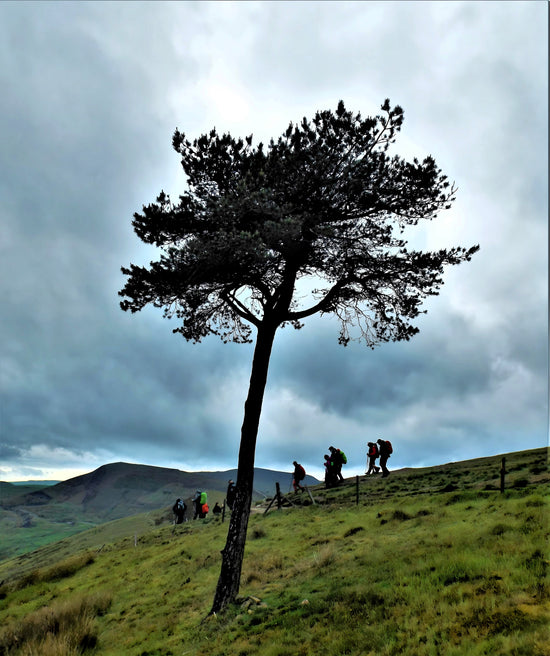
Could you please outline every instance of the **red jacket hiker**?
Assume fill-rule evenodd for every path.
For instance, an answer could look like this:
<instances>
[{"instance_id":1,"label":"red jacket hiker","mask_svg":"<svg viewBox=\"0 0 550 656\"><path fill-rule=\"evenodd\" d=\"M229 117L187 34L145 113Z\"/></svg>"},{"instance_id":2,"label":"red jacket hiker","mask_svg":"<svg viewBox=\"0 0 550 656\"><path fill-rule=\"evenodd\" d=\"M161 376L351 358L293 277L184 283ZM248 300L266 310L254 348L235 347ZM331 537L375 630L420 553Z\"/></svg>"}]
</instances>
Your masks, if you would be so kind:
<instances>
[{"instance_id":1,"label":"red jacket hiker","mask_svg":"<svg viewBox=\"0 0 550 656\"><path fill-rule=\"evenodd\" d=\"M380 472L380 468L376 464L376 460L379 456L379 450L377 444L372 442L368 442L369 449L368 452L368 469L366 473L367 475Z\"/></svg>"},{"instance_id":2,"label":"red jacket hiker","mask_svg":"<svg viewBox=\"0 0 550 656\"><path fill-rule=\"evenodd\" d=\"M301 465L294 460L293 464L295 468L293 476L293 483L294 491L297 492L299 488L302 492L305 488L300 485L300 480L301 481L305 478L306 474L305 470L302 465Z\"/></svg>"}]
</instances>

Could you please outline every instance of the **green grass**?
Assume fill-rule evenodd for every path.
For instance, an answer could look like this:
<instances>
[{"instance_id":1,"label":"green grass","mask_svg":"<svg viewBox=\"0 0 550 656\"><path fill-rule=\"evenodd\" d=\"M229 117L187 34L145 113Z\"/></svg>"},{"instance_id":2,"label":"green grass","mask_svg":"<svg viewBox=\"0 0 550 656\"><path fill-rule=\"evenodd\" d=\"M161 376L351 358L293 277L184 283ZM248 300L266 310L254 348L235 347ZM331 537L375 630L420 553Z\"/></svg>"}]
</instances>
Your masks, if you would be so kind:
<instances>
[{"instance_id":1,"label":"green grass","mask_svg":"<svg viewBox=\"0 0 550 656\"><path fill-rule=\"evenodd\" d=\"M0 627L0 656L71 656L82 654L113 656L341 656L348 654L359 656L549 656L550 590L548 576L548 481L541 472L531 475L528 486L512 486L504 493L483 489L478 478L449 492L421 491L429 485L446 486L409 473L395 479L362 481L360 504L355 506L355 485L314 493L318 503L251 516L241 582L241 598L222 615L208 618L228 526L217 521L189 522L172 533L172 525L146 522L137 536L130 521L119 526L120 536L114 535L117 522L111 523L112 542L96 528L28 556L25 571L15 568L16 558L0 565ZM292 499L305 504L305 494ZM523 466L516 475L527 477Z\"/></svg>"}]
</instances>

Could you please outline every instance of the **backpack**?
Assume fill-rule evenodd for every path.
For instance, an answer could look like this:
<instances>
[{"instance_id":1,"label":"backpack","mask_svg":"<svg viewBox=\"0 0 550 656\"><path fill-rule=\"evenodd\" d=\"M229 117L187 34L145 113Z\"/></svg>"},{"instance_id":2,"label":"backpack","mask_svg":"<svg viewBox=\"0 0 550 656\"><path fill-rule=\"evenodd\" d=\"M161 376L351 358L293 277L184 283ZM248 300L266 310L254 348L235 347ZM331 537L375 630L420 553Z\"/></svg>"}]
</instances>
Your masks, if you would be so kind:
<instances>
[{"instance_id":1,"label":"backpack","mask_svg":"<svg viewBox=\"0 0 550 656\"><path fill-rule=\"evenodd\" d=\"M297 469L296 474L296 478L299 480L301 480L305 478L306 473L303 467L300 465Z\"/></svg>"},{"instance_id":2,"label":"backpack","mask_svg":"<svg viewBox=\"0 0 550 656\"><path fill-rule=\"evenodd\" d=\"M344 452L340 450L339 451L341 461L343 464L347 464L347 458Z\"/></svg>"},{"instance_id":3,"label":"backpack","mask_svg":"<svg viewBox=\"0 0 550 656\"><path fill-rule=\"evenodd\" d=\"M387 450L388 454L392 454L393 452L393 448L391 442L388 440L384 441L386 442Z\"/></svg>"},{"instance_id":4,"label":"backpack","mask_svg":"<svg viewBox=\"0 0 550 656\"><path fill-rule=\"evenodd\" d=\"M207 493L205 492L201 492L200 499L201 506L207 503Z\"/></svg>"},{"instance_id":5,"label":"backpack","mask_svg":"<svg viewBox=\"0 0 550 656\"><path fill-rule=\"evenodd\" d=\"M203 514L207 514L209 511L209 507L207 503L205 502L202 506L202 508L201 509Z\"/></svg>"}]
</instances>

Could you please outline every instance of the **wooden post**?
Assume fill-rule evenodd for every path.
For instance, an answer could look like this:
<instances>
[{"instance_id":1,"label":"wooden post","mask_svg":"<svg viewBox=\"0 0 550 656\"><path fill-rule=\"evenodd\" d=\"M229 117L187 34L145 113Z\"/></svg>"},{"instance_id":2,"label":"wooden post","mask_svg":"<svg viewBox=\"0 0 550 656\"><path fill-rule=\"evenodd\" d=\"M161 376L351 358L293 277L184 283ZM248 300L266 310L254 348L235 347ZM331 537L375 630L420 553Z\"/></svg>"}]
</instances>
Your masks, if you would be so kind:
<instances>
[{"instance_id":1,"label":"wooden post","mask_svg":"<svg viewBox=\"0 0 550 656\"><path fill-rule=\"evenodd\" d=\"M507 458L503 457L501 462L500 477L500 492L503 493L505 489L505 476L506 472L505 465L506 459Z\"/></svg>"},{"instance_id":2,"label":"wooden post","mask_svg":"<svg viewBox=\"0 0 550 656\"><path fill-rule=\"evenodd\" d=\"M280 487L279 483L276 483L276 494L271 500L267 508L265 509L264 514L266 514L274 503L277 500L277 508L280 509L283 507L283 502L285 502L290 506L295 506L292 502L288 497L281 494ZM315 502L313 499L308 489L308 493L314 504Z\"/></svg>"},{"instance_id":3,"label":"wooden post","mask_svg":"<svg viewBox=\"0 0 550 656\"><path fill-rule=\"evenodd\" d=\"M225 516L226 503L226 499L224 497L224 500L222 508L222 523L224 522Z\"/></svg>"},{"instance_id":4,"label":"wooden post","mask_svg":"<svg viewBox=\"0 0 550 656\"><path fill-rule=\"evenodd\" d=\"M359 477L357 474L356 479L356 505L359 505Z\"/></svg>"},{"instance_id":5,"label":"wooden post","mask_svg":"<svg viewBox=\"0 0 550 656\"><path fill-rule=\"evenodd\" d=\"M316 505L316 503L308 487L306 485L305 487L306 491L309 496L309 497L311 500L313 505Z\"/></svg>"}]
</instances>

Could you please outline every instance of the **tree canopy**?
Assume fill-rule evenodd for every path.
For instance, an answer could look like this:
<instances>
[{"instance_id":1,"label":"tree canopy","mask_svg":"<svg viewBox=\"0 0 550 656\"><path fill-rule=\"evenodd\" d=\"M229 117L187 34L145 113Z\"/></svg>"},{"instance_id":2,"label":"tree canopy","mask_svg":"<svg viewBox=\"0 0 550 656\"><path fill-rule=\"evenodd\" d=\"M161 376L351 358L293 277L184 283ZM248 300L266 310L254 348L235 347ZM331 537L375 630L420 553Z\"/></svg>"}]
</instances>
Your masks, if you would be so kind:
<instances>
[{"instance_id":1,"label":"tree canopy","mask_svg":"<svg viewBox=\"0 0 550 656\"><path fill-rule=\"evenodd\" d=\"M251 341L251 328L266 320L299 327L303 319L316 313L334 313L341 321L340 342L346 344L350 338L350 326L356 326L370 347L382 341L409 339L418 329L410 322L419 314L422 301L440 290L444 265L468 260L477 248L453 248L430 253L410 251L401 237L404 226L435 218L439 211L450 207L456 191L431 157L410 162L387 153L403 123L403 110L386 100L376 118L365 118L346 110L341 100L336 111L318 111L312 120L290 125L279 140L253 146L252 135L243 140L213 131L191 142L177 129L172 139L188 182L188 190L174 203L165 192L134 216L133 227L142 241L162 247L161 257L148 268L133 266L122 271L130 277L121 294L126 297L121 307L135 312L149 303L165 309L165 316L181 319L181 325L174 330L189 340L199 341L208 334L217 334L225 341ZM306 276L316 280L312 304L302 308L293 294L296 282Z\"/></svg>"}]
</instances>

